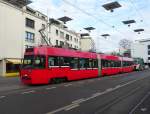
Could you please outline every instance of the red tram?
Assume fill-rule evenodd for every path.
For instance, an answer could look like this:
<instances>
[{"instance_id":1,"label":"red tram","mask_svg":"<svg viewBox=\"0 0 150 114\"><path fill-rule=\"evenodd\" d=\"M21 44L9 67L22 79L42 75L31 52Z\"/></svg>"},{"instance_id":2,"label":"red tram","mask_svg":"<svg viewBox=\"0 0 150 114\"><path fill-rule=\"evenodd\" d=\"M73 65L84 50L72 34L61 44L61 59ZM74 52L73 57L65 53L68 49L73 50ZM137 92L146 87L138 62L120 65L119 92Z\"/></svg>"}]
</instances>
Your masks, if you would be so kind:
<instances>
[{"instance_id":1,"label":"red tram","mask_svg":"<svg viewBox=\"0 0 150 114\"><path fill-rule=\"evenodd\" d=\"M112 75L120 73L129 72L133 71L134 67L133 66L133 59L131 58L122 57L110 55L93 53L89 52L83 52L75 50L63 49L65 48L48 47L44 46L46 47L37 47L26 49L25 55L24 56L23 65L20 71L20 75L21 81L25 84L39 84L58 83L64 81L78 80L82 79L98 77L109 75Z\"/></svg>"}]
</instances>

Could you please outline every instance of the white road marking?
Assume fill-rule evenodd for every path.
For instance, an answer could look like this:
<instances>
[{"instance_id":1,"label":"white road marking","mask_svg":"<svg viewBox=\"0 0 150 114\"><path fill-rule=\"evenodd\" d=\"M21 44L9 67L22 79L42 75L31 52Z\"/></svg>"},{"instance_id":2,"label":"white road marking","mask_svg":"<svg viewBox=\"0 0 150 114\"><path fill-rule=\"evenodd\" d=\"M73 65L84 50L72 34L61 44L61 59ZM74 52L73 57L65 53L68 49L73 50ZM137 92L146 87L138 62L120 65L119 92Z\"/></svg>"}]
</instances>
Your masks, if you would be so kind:
<instances>
[{"instance_id":1,"label":"white road marking","mask_svg":"<svg viewBox=\"0 0 150 114\"><path fill-rule=\"evenodd\" d=\"M96 93L91 96L96 97L102 95L102 93Z\"/></svg>"},{"instance_id":2,"label":"white road marking","mask_svg":"<svg viewBox=\"0 0 150 114\"><path fill-rule=\"evenodd\" d=\"M109 88L105 90L108 92L114 90L116 88Z\"/></svg>"},{"instance_id":3,"label":"white road marking","mask_svg":"<svg viewBox=\"0 0 150 114\"><path fill-rule=\"evenodd\" d=\"M0 99L7 97L5 96L0 96Z\"/></svg>"},{"instance_id":4,"label":"white road marking","mask_svg":"<svg viewBox=\"0 0 150 114\"><path fill-rule=\"evenodd\" d=\"M59 108L53 111L46 113L48 114L52 114L65 110L67 111L72 109L78 107L80 103L88 101L96 97L106 94L118 89L131 84L137 81L147 78L148 77L144 77L144 78L137 79L124 84L116 86L115 88L109 88L109 91L108 89L103 92L93 94L91 97L85 98L82 102L80 101L81 102L78 101L77 103L73 103L69 105ZM131 112L130 114L132 114Z\"/></svg>"},{"instance_id":5,"label":"white road marking","mask_svg":"<svg viewBox=\"0 0 150 114\"><path fill-rule=\"evenodd\" d=\"M147 108L141 108L140 110L143 112L147 111Z\"/></svg>"},{"instance_id":6,"label":"white road marking","mask_svg":"<svg viewBox=\"0 0 150 114\"><path fill-rule=\"evenodd\" d=\"M131 110L129 114L133 114L133 112L146 100L150 95L150 91L149 93L145 95L137 105Z\"/></svg>"},{"instance_id":7,"label":"white road marking","mask_svg":"<svg viewBox=\"0 0 150 114\"><path fill-rule=\"evenodd\" d=\"M72 102L73 104L77 103L81 103L85 101L82 97L81 99L76 100Z\"/></svg>"},{"instance_id":8,"label":"white road marking","mask_svg":"<svg viewBox=\"0 0 150 114\"><path fill-rule=\"evenodd\" d=\"M71 84L65 84L67 85L63 85L66 87L73 85Z\"/></svg>"},{"instance_id":9,"label":"white road marking","mask_svg":"<svg viewBox=\"0 0 150 114\"><path fill-rule=\"evenodd\" d=\"M23 92L20 94L25 94L34 93L36 91L32 90L30 91Z\"/></svg>"},{"instance_id":10,"label":"white road marking","mask_svg":"<svg viewBox=\"0 0 150 114\"><path fill-rule=\"evenodd\" d=\"M121 87L121 85L118 85L115 87L116 89Z\"/></svg>"},{"instance_id":11,"label":"white road marking","mask_svg":"<svg viewBox=\"0 0 150 114\"><path fill-rule=\"evenodd\" d=\"M65 111L68 111L80 106L79 104L76 104L72 105L72 106L65 109Z\"/></svg>"},{"instance_id":12,"label":"white road marking","mask_svg":"<svg viewBox=\"0 0 150 114\"><path fill-rule=\"evenodd\" d=\"M46 88L46 90L49 90L57 88L55 87L48 87L50 88Z\"/></svg>"}]
</instances>

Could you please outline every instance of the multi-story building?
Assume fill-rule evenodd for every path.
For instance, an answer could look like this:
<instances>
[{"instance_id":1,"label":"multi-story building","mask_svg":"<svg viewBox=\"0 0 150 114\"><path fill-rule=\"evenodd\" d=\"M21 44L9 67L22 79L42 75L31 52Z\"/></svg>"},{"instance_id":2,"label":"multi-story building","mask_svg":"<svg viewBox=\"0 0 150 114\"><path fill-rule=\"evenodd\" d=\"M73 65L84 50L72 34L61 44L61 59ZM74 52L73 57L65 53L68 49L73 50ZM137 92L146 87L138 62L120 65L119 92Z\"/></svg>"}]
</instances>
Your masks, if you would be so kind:
<instances>
[{"instance_id":1,"label":"multi-story building","mask_svg":"<svg viewBox=\"0 0 150 114\"><path fill-rule=\"evenodd\" d=\"M131 49L131 56L134 57L139 57L144 59L145 64L149 64L150 66L150 39L144 39L142 40L138 40L133 43L132 42Z\"/></svg>"},{"instance_id":2,"label":"multi-story building","mask_svg":"<svg viewBox=\"0 0 150 114\"><path fill-rule=\"evenodd\" d=\"M84 36L86 37L81 37L81 50L84 51L93 51L94 53L95 49L95 44L93 39L89 36Z\"/></svg>"},{"instance_id":3,"label":"multi-story building","mask_svg":"<svg viewBox=\"0 0 150 114\"><path fill-rule=\"evenodd\" d=\"M1 75L4 76L15 75L19 68L18 68L24 53L25 48L35 46L39 44L41 39L41 36L38 30L42 28L42 26L47 24L47 17L43 14L37 11L35 11L28 7L24 7L24 5L26 5L31 2L29 2L22 0L18 1L18 0L13 1L5 0L1 0L0 3L0 77Z\"/></svg>"},{"instance_id":4,"label":"multi-story building","mask_svg":"<svg viewBox=\"0 0 150 114\"><path fill-rule=\"evenodd\" d=\"M55 46L66 47L64 46L78 50L80 49L80 34L77 33L73 31L68 29L63 23L57 20L52 19L50 19L50 23L51 23L49 26L49 35L51 42L52 45ZM53 22L51 21L53 20Z\"/></svg>"},{"instance_id":5,"label":"multi-story building","mask_svg":"<svg viewBox=\"0 0 150 114\"><path fill-rule=\"evenodd\" d=\"M27 5L32 2L28 0L14 0L16 1L10 0L0 0L0 76L11 76L16 75L19 68L20 63L21 65L21 60L23 57L24 52L26 48L29 48L35 46L42 45L43 43L42 36L39 31L42 28L47 26L48 22L48 17L45 15L26 6ZM57 45L60 46L66 44L70 47L77 49L80 49L80 38L76 32L71 31L64 27L64 24L61 23L58 25L53 24L49 26L49 27L46 31L46 36L49 38L46 40L50 40L53 46Z\"/></svg>"}]
</instances>

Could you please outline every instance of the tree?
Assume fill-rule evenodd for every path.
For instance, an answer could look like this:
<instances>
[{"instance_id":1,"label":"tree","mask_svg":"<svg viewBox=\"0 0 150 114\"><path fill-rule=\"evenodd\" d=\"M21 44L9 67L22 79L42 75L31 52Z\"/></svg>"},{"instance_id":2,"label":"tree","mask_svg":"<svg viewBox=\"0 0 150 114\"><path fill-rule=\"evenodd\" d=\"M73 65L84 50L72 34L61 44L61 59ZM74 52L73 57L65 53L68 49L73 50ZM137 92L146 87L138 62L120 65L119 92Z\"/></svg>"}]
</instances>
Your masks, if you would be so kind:
<instances>
[{"instance_id":1,"label":"tree","mask_svg":"<svg viewBox=\"0 0 150 114\"><path fill-rule=\"evenodd\" d=\"M130 49L131 47L131 45L132 41L127 39L124 39L120 40L119 44L120 48L126 49Z\"/></svg>"}]
</instances>

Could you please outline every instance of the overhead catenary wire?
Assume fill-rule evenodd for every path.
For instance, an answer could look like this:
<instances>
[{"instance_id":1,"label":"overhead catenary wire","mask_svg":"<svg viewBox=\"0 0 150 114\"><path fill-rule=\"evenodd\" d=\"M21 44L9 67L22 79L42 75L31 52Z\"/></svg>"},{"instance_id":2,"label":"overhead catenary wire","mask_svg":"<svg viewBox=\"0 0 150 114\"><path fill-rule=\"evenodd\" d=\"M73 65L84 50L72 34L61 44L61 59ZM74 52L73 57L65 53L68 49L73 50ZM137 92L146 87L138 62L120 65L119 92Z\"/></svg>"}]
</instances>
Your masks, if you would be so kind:
<instances>
[{"instance_id":1,"label":"overhead catenary wire","mask_svg":"<svg viewBox=\"0 0 150 114\"><path fill-rule=\"evenodd\" d=\"M144 21L144 17L143 16L135 4L132 0L128 0L131 4L133 8L138 15L141 19L140 21L145 23L146 26L149 25L148 23Z\"/></svg>"},{"instance_id":2,"label":"overhead catenary wire","mask_svg":"<svg viewBox=\"0 0 150 114\"><path fill-rule=\"evenodd\" d=\"M66 0L62 0L65 1L63 2L73 7L83 13L93 18L98 21L111 28L115 29L115 31L116 31L122 35L123 35L123 37L127 35L123 33L117 29L116 29L114 25L109 25L111 24L107 23L103 20L94 15L93 15L90 13L89 13L86 11L75 5L71 3Z\"/></svg>"}]
</instances>

